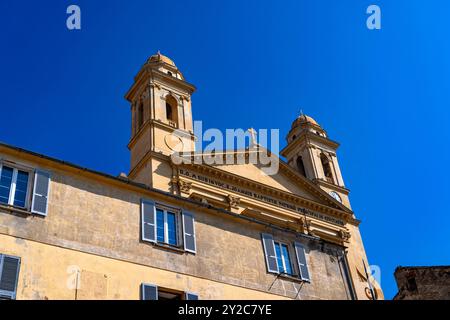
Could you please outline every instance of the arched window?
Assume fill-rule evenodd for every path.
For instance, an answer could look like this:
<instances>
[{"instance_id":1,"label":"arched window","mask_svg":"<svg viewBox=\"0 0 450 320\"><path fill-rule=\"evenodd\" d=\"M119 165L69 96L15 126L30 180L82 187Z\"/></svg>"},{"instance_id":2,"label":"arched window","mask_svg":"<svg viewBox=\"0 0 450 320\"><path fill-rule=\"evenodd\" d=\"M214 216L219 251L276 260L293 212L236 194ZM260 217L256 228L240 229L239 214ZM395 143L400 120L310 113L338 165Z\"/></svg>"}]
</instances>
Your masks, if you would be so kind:
<instances>
[{"instance_id":1,"label":"arched window","mask_svg":"<svg viewBox=\"0 0 450 320\"><path fill-rule=\"evenodd\" d=\"M331 167L329 159L322 153L320 157L325 177L328 182L334 183Z\"/></svg>"},{"instance_id":2,"label":"arched window","mask_svg":"<svg viewBox=\"0 0 450 320\"><path fill-rule=\"evenodd\" d=\"M144 108L143 103L139 103L138 110L138 131L141 128L144 122Z\"/></svg>"},{"instance_id":3,"label":"arched window","mask_svg":"<svg viewBox=\"0 0 450 320\"><path fill-rule=\"evenodd\" d=\"M300 155L297 159L297 167L300 173L301 174L306 177L306 173L303 160L301 156Z\"/></svg>"},{"instance_id":4,"label":"arched window","mask_svg":"<svg viewBox=\"0 0 450 320\"><path fill-rule=\"evenodd\" d=\"M176 126L177 126L177 102L175 98L171 96L167 96L166 99L166 118L171 125Z\"/></svg>"},{"instance_id":5,"label":"arched window","mask_svg":"<svg viewBox=\"0 0 450 320\"><path fill-rule=\"evenodd\" d=\"M168 103L166 101L166 116L167 120L172 120L173 113L172 112L172 106Z\"/></svg>"}]
</instances>

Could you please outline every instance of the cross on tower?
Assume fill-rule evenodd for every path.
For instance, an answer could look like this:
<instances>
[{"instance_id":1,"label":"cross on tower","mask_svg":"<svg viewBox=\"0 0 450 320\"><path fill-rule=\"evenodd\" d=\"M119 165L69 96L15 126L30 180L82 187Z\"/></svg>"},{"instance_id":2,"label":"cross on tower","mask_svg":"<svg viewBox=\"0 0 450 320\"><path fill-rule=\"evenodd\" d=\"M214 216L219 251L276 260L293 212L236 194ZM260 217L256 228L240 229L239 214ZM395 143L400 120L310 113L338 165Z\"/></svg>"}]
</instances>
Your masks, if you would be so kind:
<instances>
[{"instance_id":1,"label":"cross on tower","mask_svg":"<svg viewBox=\"0 0 450 320\"><path fill-rule=\"evenodd\" d=\"M249 130L248 128L248 132L249 132L251 136L250 147L258 145L257 144L257 133L255 129L254 128L250 128Z\"/></svg>"}]
</instances>

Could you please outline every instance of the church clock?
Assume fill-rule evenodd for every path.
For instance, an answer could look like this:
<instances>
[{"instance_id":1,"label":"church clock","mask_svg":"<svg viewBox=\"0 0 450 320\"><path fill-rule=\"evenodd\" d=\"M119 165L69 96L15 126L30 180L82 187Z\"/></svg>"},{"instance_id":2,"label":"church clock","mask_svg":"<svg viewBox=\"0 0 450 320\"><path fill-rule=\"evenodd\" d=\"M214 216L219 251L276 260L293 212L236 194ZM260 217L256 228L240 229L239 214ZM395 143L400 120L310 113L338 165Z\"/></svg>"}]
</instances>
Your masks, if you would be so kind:
<instances>
[{"instance_id":1,"label":"church clock","mask_svg":"<svg viewBox=\"0 0 450 320\"><path fill-rule=\"evenodd\" d=\"M342 203L342 199L341 198L335 191L331 191L330 194L334 199L341 203Z\"/></svg>"}]
</instances>

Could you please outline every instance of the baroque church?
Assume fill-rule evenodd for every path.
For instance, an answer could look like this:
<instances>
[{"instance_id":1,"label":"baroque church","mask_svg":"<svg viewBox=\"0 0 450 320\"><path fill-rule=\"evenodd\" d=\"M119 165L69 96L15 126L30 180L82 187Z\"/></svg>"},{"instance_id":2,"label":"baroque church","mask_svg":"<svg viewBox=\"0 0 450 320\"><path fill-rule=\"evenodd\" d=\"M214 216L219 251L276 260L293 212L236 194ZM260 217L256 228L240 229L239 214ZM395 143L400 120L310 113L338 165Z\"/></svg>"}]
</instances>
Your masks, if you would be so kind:
<instances>
[{"instance_id":1,"label":"baroque church","mask_svg":"<svg viewBox=\"0 0 450 320\"><path fill-rule=\"evenodd\" d=\"M196 89L184 76L172 60L158 52L147 60L136 75L125 97L130 104L131 120L131 135L128 147L131 157L129 173L113 176L0 142L0 299L119 299L130 300L284 299L299 300L322 299L383 299L382 289L368 274L369 265L359 230L360 221L352 210L337 158L338 143L330 139L322 126L312 118L303 114L294 120L282 151L277 174L265 174L261 163L249 161L225 161L209 164L193 161L176 162L173 156L179 141L184 145L183 158L193 158L203 155L195 147L191 97ZM257 145L243 149L227 150L214 156L226 159L249 159L269 151Z\"/></svg>"}]
</instances>

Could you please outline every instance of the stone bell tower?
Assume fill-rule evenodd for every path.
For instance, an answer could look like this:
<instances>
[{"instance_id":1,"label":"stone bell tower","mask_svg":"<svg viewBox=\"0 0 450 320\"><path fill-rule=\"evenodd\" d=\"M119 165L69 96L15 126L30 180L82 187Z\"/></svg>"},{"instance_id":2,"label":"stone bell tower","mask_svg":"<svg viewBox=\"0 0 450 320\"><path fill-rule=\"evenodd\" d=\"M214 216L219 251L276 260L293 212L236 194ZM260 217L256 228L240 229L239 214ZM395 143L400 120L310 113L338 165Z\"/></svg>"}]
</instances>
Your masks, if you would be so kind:
<instances>
[{"instance_id":1,"label":"stone bell tower","mask_svg":"<svg viewBox=\"0 0 450 320\"><path fill-rule=\"evenodd\" d=\"M334 199L350 208L348 196L349 191L345 187L344 183L336 155L336 151L339 146L338 143L328 138L326 131L312 118L306 115L302 114L293 122L290 132L288 133L287 140L288 145L281 151L281 155L285 157L290 165L302 175L311 180L331 195Z\"/></svg>"},{"instance_id":2,"label":"stone bell tower","mask_svg":"<svg viewBox=\"0 0 450 320\"><path fill-rule=\"evenodd\" d=\"M134 82L125 97L130 102L132 119L131 128L131 138L128 145L131 155L131 167L128 177L132 180L153 187L168 191L170 187L170 179L172 175L172 169L170 165L169 156L176 151L194 151L194 138L191 105L191 97L196 87L186 81L183 75L172 60L158 52L149 58L134 78Z\"/></svg>"}]
</instances>

